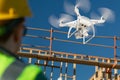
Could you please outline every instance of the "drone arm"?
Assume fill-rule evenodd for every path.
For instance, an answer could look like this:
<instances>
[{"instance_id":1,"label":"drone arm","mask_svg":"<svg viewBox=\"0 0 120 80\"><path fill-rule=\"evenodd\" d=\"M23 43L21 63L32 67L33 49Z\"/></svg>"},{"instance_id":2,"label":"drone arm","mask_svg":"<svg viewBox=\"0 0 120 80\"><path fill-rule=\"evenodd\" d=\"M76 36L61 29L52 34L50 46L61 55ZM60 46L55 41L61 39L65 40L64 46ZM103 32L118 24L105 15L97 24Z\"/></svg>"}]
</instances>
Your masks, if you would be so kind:
<instances>
[{"instance_id":1,"label":"drone arm","mask_svg":"<svg viewBox=\"0 0 120 80\"><path fill-rule=\"evenodd\" d=\"M76 5L74 10L77 16L80 17L80 15L79 10L77 6Z\"/></svg>"},{"instance_id":2,"label":"drone arm","mask_svg":"<svg viewBox=\"0 0 120 80\"><path fill-rule=\"evenodd\" d=\"M91 20L92 24L98 24L98 20L92 19Z\"/></svg>"},{"instance_id":3,"label":"drone arm","mask_svg":"<svg viewBox=\"0 0 120 80\"><path fill-rule=\"evenodd\" d=\"M72 29L72 27L70 27L68 32L68 36L66 37L70 38L70 36L71 38L70 33Z\"/></svg>"},{"instance_id":4,"label":"drone arm","mask_svg":"<svg viewBox=\"0 0 120 80\"><path fill-rule=\"evenodd\" d=\"M105 22L105 20L102 15L101 19L97 20L93 19L91 19L91 22L94 24L100 24Z\"/></svg>"},{"instance_id":5,"label":"drone arm","mask_svg":"<svg viewBox=\"0 0 120 80\"><path fill-rule=\"evenodd\" d=\"M68 33L68 38L69 38L77 32L77 30L73 31L75 32L70 33L72 29L72 27L70 27Z\"/></svg>"},{"instance_id":6,"label":"drone arm","mask_svg":"<svg viewBox=\"0 0 120 80\"><path fill-rule=\"evenodd\" d=\"M76 19L75 21L63 23L64 22L60 22L59 26L62 27L66 27L64 26L71 27L75 28L76 24Z\"/></svg>"}]
</instances>

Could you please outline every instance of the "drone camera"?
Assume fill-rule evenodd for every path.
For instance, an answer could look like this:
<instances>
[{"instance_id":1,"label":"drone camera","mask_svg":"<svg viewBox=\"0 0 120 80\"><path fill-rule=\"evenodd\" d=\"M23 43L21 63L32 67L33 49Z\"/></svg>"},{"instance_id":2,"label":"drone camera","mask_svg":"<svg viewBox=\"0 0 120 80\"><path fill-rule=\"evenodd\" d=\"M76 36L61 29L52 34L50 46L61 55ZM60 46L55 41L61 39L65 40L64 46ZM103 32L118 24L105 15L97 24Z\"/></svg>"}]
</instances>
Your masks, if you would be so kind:
<instances>
[{"instance_id":1,"label":"drone camera","mask_svg":"<svg viewBox=\"0 0 120 80\"><path fill-rule=\"evenodd\" d=\"M85 24L84 27L87 27Z\"/></svg>"},{"instance_id":2,"label":"drone camera","mask_svg":"<svg viewBox=\"0 0 120 80\"><path fill-rule=\"evenodd\" d=\"M83 29L81 28L77 29L79 30Z\"/></svg>"},{"instance_id":3,"label":"drone camera","mask_svg":"<svg viewBox=\"0 0 120 80\"><path fill-rule=\"evenodd\" d=\"M84 37L83 33L81 36L82 37Z\"/></svg>"},{"instance_id":4,"label":"drone camera","mask_svg":"<svg viewBox=\"0 0 120 80\"><path fill-rule=\"evenodd\" d=\"M84 26L82 23L81 26Z\"/></svg>"}]
</instances>

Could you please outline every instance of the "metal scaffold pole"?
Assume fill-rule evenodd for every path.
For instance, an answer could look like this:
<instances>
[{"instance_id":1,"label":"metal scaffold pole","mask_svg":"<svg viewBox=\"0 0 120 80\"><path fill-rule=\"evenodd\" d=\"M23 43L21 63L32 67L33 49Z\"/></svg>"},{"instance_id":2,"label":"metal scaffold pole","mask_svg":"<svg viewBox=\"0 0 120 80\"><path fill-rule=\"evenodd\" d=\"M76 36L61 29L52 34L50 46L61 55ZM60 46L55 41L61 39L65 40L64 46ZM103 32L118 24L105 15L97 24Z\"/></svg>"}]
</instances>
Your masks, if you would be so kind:
<instances>
[{"instance_id":1,"label":"metal scaffold pole","mask_svg":"<svg viewBox=\"0 0 120 80\"><path fill-rule=\"evenodd\" d=\"M44 66L45 64L44 69L44 73L46 76L46 69L48 62L47 60L44 60ZM49 53L45 52L45 56L46 55Z\"/></svg>"},{"instance_id":2,"label":"metal scaffold pole","mask_svg":"<svg viewBox=\"0 0 120 80\"><path fill-rule=\"evenodd\" d=\"M50 51L50 55L52 55L52 46L53 34L53 29L51 27L50 34L50 46L49 47Z\"/></svg>"},{"instance_id":3,"label":"metal scaffold pole","mask_svg":"<svg viewBox=\"0 0 120 80\"><path fill-rule=\"evenodd\" d=\"M65 66L65 73L64 77L65 75L65 80L69 79L68 78L67 76L69 75L67 75L68 69L68 63L66 61ZM66 58L68 58L68 55L66 55Z\"/></svg>"},{"instance_id":4,"label":"metal scaffold pole","mask_svg":"<svg viewBox=\"0 0 120 80\"><path fill-rule=\"evenodd\" d=\"M28 63L32 63L32 58L29 58ZM32 54L32 50L30 50L30 54Z\"/></svg>"},{"instance_id":5,"label":"metal scaffold pole","mask_svg":"<svg viewBox=\"0 0 120 80\"><path fill-rule=\"evenodd\" d=\"M76 65L77 64L73 63L73 80L76 80ZM75 54L74 59L76 59L76 55Z\"/></svg>"},{"instance_id":6,"label":"metal scaffold pole","mask_svg":"<svg viewBox=\"0 0 120 80\"><path fill-rule=\"evenodd\" d=\"M54 67L53 69L54 63L54 61L51 61L51 65L52 65L51 69L50 80L53 80L53 71ZM55 53L51 54L54 55L54 54Z\"/></svg>"},{"instance_id":7,"label":"metal scaffold pole","mask_svg":"<svg viewBox=\"0 0 120 80\"><path fill-rule=\"evenodd\" d=\"M119 74L118 74L120 67L120 59L118 58L117 57L117 50L120 49L120 48L117 44L117 41L120 40L120 37L114 36L96 36L93 38L107 39L114 40L114 45L96 44L90 43L86 43L85 46L92 46L104 48L108 48L114 50L114 57L112 58L108 58L97 56L84 55L75 53L64 52L58 51L53 51L53 41L60 42L75 44L79 45L83 45L82 42L79 42L77 41L59 38L59 36L55 37L55 35L53 35L53 33L66 34L68 33L63 31L54 30L51 28L50 30L37 28L30 28L30 27L27 29L33 30L49 32L50 33L49 36L41 36L27 34L29 35L25 36L34 39L35 38L43 39L49 42L48 44L50 45L46 46L34 45L28 44L24 44L22 45L18 54L21 58L22 57L28 58L28 63L33 63L35 59L36 60L37 60L36 64L42 66L43 66L44 74L46 75L48 74L47 72L49 68L49 78L51 80L55 80L57 79L54 79L56 72L54 72L57 68L58 73L57 80L68 80L69 79L74 80L78 79L76 77L77 67L75 67L79 64L91 66L95 66L95 73L91 78L90 80L97 80L101 79L106 80L112 80L114 78L114 80L119 80ZM72 68L70 73L69 71L69 70L71 66L68 65L71 63L72 63ZM114 69L114 77L111 77L113 76L112 74ZM73 68L73 73L72 71ZM72 73L72 75L70 74L71 73ZM56 64L57 62L57 66Z\"/></svg>"},{"instance_id":8,"label":"metal scaffold pole","mask_svg":"<svg viewBox=\"0 0 120 80\"><path fill-rule=\"evenodd\" d=\"M60 77L58 77L62 79L63 77L62 70L63 62L60 62ZM61 57L63 57L62 53L60 56Z\"/></svg>"},{"instance_id":9,"label":"metal scaffold pole","mask_svg":"<svg viewBox=\"0 0 120 80\"><path fill-rule=\"evenodd\" d=\"M116 40L117 42L117 38L118 37L114 36L114 63L113 67L115 67L116 66L118 62L117 61L117 55L116 51L117 47ZM114 69L114 77L115 75L114 80L117 80L118 70L116 69Z\"/></svg>"}]
</instances>

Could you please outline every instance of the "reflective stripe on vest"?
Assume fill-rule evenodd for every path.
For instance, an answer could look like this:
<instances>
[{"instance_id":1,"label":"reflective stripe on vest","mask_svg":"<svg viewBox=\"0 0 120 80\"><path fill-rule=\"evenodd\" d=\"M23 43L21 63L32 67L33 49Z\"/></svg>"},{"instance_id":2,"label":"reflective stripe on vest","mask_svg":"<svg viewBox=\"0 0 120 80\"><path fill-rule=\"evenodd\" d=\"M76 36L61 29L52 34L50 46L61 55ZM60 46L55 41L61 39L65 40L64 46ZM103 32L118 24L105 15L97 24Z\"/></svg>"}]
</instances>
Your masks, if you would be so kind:
<instances>
[{"instance_id":1,"label":"reflective stripe on vest","mask_svg":"<svg viewBox=\"0 0 120 80\"><path fill-rule=\"evenodd\" d=\"M33 65L27 65L17 60L13 57L6 55L0 52L0 80L37 80L35 79L40 80L47 80L43 74L42 71L41 67L40 67ZM39 77L38 79L36 78Z\"/></svg>"},{"instance_id":2,"label":"reflective stripe on vest","mask_svg":"<svg viewBox=\"0 0 120 80\"><path fill-rule=\"evenodd\" d=\"M11 64L5 71L2 77L2 80L16 80L19 76L23 70L26 66L26 65L21 62L17 60Z\"/></svg>"},{"instance_id":3,"label":"reflective stripe on vest","mask_svg":"<svg viewBox=\"0 0 120 80\"><path fill-rule=\"evenodd\" d=\"M35 80L38 74L41 73L42 73L42 69L37 66L33 65L28 65L30 66L26 66L26 67L21 74L17 80ZM42 78L41 80L43 80Z\"/></svg>"},{"instance_id":4,"label":"reflective stripe on vest","mask_svg":"<svg viewBox=\"0 0 120 80\"><path fill-rule=\"evenodd\" d=\"M15 61L15 59L6 55L5 55L0 52L0 76L1 78L7 68Z\"/></svg>"}]
</instances>

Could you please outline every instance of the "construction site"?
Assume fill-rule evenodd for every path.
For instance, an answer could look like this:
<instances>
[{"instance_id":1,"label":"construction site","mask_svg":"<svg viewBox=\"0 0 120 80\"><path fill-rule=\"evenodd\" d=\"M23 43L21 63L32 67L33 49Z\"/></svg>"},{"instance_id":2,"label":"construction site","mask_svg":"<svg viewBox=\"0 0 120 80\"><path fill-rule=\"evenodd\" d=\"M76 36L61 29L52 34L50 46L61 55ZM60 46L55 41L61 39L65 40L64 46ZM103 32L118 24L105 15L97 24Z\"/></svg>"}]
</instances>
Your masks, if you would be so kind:
<instances>
[{"instance_id":1,"label":"construction site","mask_svg":"<svg viewBox=\"0 0 120 80\"><path fill-rule=\"evenodd\" d=\"M79 79L76 77L78 77L77 74L78 68L81 69L81 67L77 67L78 65L93 66L94 68L94 73L91 74L94 74L90 76L89 75L88 80L120 80L120 76L119 72L120 66L120 61L119 56L117 53L120 48L117 43L119 42L120 38L120 37L114 36L96 36L93 38L102 39L113 40L111 41L113 45L107 45L96 43L98 44L91 43L87 42L89 43L84 44L81 42L76 41L67 39L66 40L64 39L58 38L60 37L55 35L57 34L61 35L65 35L68 33L66 32L52 29L48 29L34 28L28 27L28 30L30 30L37 33L38 32L45 34L45 35L42 36L38 35L32 35L28 33L25 38L29 38L28 40L32 39L33 42L35 38L36 39L39 39L39 43L46 43L49 45L36 45L25 43L24 42L20 48L19 53L20 58L24 58L26 62L27 63L31 63L42 67L44 73L48 78L50 80L83 80L79 75ZM66 43L80 45L84 46L97 47L108 48L111 50L113 50L113 53L107 55L112 55L112 57L97 56L91 55L72 53L74 52L66 52L68 51L63 52L61 49L61 51L57 51L53 49L53 46L59 47L57 46L59 45L53 45L54 40L55 41L57 41L59 43ZM89 73L89 69L88 71L85 73ZM82 74L82 72L78 72L81 74ZM43 40L44 42L41 41ZM97 53L95 54L97 55ZM87 77L86 75L85 77Z\"/></svg>"},{"instance_id":2,"label":"construction site","mask_svg":"<svg viewBox=\"0 0 120 80\"><path fill-rule=\"evenodd\" d=\"M0 0L0 80L120 80L120 26L119 28L120 22L120 0Z\"/></svg>"}]
</instances>

